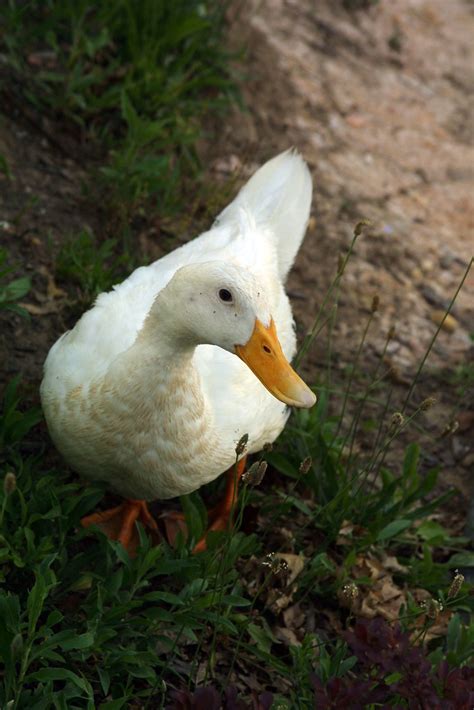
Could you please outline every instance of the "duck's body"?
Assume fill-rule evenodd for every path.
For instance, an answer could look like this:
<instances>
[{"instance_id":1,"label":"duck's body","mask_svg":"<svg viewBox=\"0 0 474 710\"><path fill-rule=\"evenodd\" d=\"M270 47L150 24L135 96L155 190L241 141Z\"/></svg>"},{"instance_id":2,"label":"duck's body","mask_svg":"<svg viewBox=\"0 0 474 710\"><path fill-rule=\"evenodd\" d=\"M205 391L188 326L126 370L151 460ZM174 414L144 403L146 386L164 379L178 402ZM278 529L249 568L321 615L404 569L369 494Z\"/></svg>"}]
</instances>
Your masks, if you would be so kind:
<instances>
[{"instance_id":1,"label":"duck's body","mask_svg":"<svg viewBox=\"0 0 474 710\"><path fill-rule=\"evenodd\" d=\"M290 361L296 348L291 310L283 285L304 234L311 200L311 181L306 165L297 154L285 152L260 169L218 219L212 229L149 266L139 268L119 286L99 296L94 306L53 346L47 358L41 392L44 411L53 441L72 467L84 477L105 481L122 496L137 499L164 499L191 492L220 474L235 462L235 445L243 434L249 434L249 453L260 450L266 442L272 442L283 429L289 410L285 403L275 398L235 353L233 342L242 347L250 335L247 313L250 300L255 311L251 325L261 321L268 330L272 318L284 355ZM231 283L233 303L214 302L214 283L225 288Z\"/></svg>"}]
</instances>

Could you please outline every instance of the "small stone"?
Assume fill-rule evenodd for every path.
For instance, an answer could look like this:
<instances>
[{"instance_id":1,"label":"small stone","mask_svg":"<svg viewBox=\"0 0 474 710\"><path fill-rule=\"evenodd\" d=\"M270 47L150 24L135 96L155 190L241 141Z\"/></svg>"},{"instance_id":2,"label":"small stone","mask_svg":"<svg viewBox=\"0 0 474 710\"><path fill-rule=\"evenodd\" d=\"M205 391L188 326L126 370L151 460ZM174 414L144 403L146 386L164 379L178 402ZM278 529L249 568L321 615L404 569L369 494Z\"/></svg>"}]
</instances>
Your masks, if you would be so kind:
<instances>
[{"instance_id":1,"label":"small stone","mask_svg":"<svg viewBox=\"0 0 474 710\"><path fill-rule=\"evenodd\" d=\"M346 116L346 123L351 127L356 128L360 128L366 126L366 121L364 117L359 114L354 113Z\"/></svg>"},{"instance_id":2,"label":"small stone","mask_svg":"<svg viewBox=\"0 0 474 710\"><path fill-rule=\"evenodd\" d=\"M450 314L446 315L445 311L436 309L437 310L432 311L430 315L431 320L437 325L441 324L441 328L447 332L451 333L455 331L458 326L458 321Z\"/></svg>"},{"instance_id":3,"label":"small stone","mask_svg":"<svg viewBox=\"0 0 474 710\"><path fill-rule=\"evenodd\" d=\"M474 428L474 411L464 410L466 411L461 411L457 413L456 418L458 422L458 427L460 432L468 432L472 428Z\"/></svg>"},{"instance_id":4,"label":"small stone","mask_svg":"<svg viewBox=\"0 0 474 710\"><path fill-rule=\"evenodd\" d=\"M470 452L463 458L461 462L463 466L469 470L474 469L474 452Z\"/></svg>"},{"instance_id":5,"label":"small stone","mask_svg":"<svg viewBox=\"0 0 474 710\"><path fill-rule=\"evenodd\" d=\"M454 457L456 461L462 460L469 452L469 448L464 442L461 437L455 436L451 440L451 446Z\"/></svg>"}]
</instances>

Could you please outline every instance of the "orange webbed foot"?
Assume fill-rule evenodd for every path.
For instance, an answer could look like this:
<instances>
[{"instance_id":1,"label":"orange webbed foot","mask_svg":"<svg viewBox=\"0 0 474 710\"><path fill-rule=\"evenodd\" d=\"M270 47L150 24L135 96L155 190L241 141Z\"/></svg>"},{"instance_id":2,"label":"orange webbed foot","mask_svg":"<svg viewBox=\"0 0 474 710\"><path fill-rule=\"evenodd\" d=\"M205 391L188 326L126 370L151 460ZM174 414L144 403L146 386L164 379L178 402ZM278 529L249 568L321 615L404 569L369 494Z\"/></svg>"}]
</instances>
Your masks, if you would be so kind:
<instances>
[{"instance_id":1,"label":"orange webbed foot","mask_svg":"<svg viewBox=\"0 0 474 710\"><path fill-rule=\"evenodd\" d=\"M207 535L211 532L225 531L230 529L232 522L232 515L237 501L238 489L238 484L241 477L245 470L246 462L246 457L243 457L236 466L231 468L227 473L226 491L223 500L216 506L208 511L208 521L209 525L204 536L196 544L193 549L193 553L204 552L207 548ZM179 532L182 532L185 537L187 536L187 529L184 514L176 512L165 513L162 517L166 532L167 539L170 545L174 546Z\"/></svg>"},{"instance_id":2,"label":"orange webbed foot","mask_svg":"<svg viewBox=\"0 0 474 710\"><path fill-rule=\"evenodd\" d=\"M131 556L135 555L139 542L139 538L135 522L139 522L151 532L151 536L154 542L158 542L161 538L157 524L148 509L146 502L142 500L127 499L120 506L84 517L81 521L82 526L87 528L93 525L98 527L111 539L119 541Z\"/></svg>"}]
</instances>

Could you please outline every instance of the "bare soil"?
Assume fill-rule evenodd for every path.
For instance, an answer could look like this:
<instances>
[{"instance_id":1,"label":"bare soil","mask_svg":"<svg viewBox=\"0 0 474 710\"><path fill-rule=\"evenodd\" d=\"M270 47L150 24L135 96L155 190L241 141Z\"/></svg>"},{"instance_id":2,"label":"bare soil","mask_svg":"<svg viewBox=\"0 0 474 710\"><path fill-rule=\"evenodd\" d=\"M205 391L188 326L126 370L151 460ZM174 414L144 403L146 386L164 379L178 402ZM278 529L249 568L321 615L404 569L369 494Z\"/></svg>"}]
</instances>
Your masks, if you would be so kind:
<instances>
[{"instance_id":1,"label":"bare soil","mask_svg":"<svg viewBox=\"0 0 474 710\"><path fill-rule=\"evenodd\" d=\"M234 171L241 166L245 176L271 155L294 145L310 164L314 180L314 217L288 283L300 332L307 332L337 269L338 254L347 250L355 223L368 218L372 226L358 242L345 277L333 345L340 370L353 359L375 293L381 301L364 350L368 372L380 353L391 325L395 327L395 337L389 346L387 364L393 366L391 379L401 403L439 323L474 253L474 45L474 5L464 0L396 0L349 12L342 1L277 0L242 3L231 24L233 44L243 43L248 50L243 88L247 114L235 113L219 131L212 168L217 171ZM462 492L465 504L474 491L474 394L459 402L450 376L460 364L472 361L474 320L474 274L472 269L435 344L413 396L414 404L431 394L439 402L424 420L433 462L443 465L443 484L455 484ZM318 373L327 344L323 334L306 366L309 372ZM460 427L451 439L436 441L450 421L457 418Z\"/></svg>"}]
</instances>

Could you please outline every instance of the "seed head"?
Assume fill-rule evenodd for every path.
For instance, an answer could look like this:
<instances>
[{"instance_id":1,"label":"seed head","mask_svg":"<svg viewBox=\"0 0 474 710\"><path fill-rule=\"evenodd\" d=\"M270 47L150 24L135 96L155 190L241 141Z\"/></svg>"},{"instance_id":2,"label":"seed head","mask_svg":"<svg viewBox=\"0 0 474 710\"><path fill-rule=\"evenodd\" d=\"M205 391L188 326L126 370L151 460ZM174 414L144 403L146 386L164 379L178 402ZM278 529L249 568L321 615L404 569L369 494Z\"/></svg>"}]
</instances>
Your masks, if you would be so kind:
<instances>
[{"instance_id":1,"label":"seed head","mask_svg":"<svg viewBox=\"0 0 474 710\"><path fill-rule=\"evenodd\" d=\"M246 484L250 486L256 486L260 485L263 479L268 466L267 462L262 460L257 462L253 463L248 470L244 473L242 477L242 481Z\"/></svg>"},{"instance_id":2,"label":"seed head","mask_svg":"<svg viewBox=\"0 0 474 710\"><path fill-rule=\"evenodd\" d=\"M457 570L455 570L455 575L448 591L447 596L448 599L452 599L457 596L464 582L464 576Z\"/></svg>"},{"instance_id":3,"label":"seed head","mask_svg":"<svg viewBox=\"0 0 474 710\"><path fill-rule=\"evenodd\" d=\"M353 608L360 595L360 590L354 582L351 582L344 585L339 589L338 593L338 597L341 603L346 607Z\"/></svg>"},{"instance_id":4,"label":"seed head","mask_svg":"<svg viewBox=\"0 0 474 710\"><path fill-rule=\"evenodd\" d=\"M4 479L4 490L5 496L9 496L15 491L17 483L16 475L12 472L7 472Z\"/></svg>"},{"instance_id":5,"label":"seed head","mask_svg":"<svg viewBox=\"0 0 474 710\"><path fill-rule=\"evenodd\" d=\"M369 226L371 225L370 221L366 219L363 219L356 224L354 231L354 237L357 238L362 232L364 228L364 227Z\"/></svg>"},{"instance_id":6,"label":"seed head","mask_svg":"<svg viewBox=\"0 0 474 710\"><path fill-rule=\"evenodd\" d=\"M270 568L272 573L276 575L288 570L288 566L287 562L283 559L277 557L275 553L269 553L261 562L262 565Z\"/></svg>"},{"instance_id":7,"label":"seed head","mask_svg":"<svg viewBox=\"0 0 474 710\"><path fill-rule=\"evenodd\" d=\"M440 435L440 438L443 438L449 436L453 434L458 430L459 426L459 421L457 420L453 420L449 422L448 422L444 428Z\"/></svg>"},{"instance_id":8,"label":"seed head","mask_svg":"<svg viewBox=\"0 0 474 710\"><path fill-rule=\"evenodd\" d=\"M239 456L244 453L245 450L248 443L249 436L246 432L240 439L236 446L235 451L237 455L238 456Z\"/></svg>"},{"instance_id":9,"label":"seed head","mask_svg":"<svg viewBox=\"0 0 474 710\"><path fill-rule=\"evenodd\" d=\"M429 397L422 401L422 402L420 406L420 410L422 411L426 411L430 409L431 407L435 405L437 400L433 397Z\"/></svg>"},{"instance_id":10,"label":"seed head","mask_svg":"<svg viewBox=\"0 0 474 710\"><path fill-rule=\"evenodd\" d=\"M394 412L391 417L390 421L389 430L392 433L399 429L403 426L405 420L403 414L400 412Z\"/></svg>"},{"instance_id":11,"label":"seed head","mask_svg":"<svg viewBox=\"0 0 474 710\"><path fill-rule=\"evenodd\" d=\"M379 305L379 297L376 293L373 297L371 307L371 312L374 313L378 311Z\"/></svg>"},{"instance_id":12,"label":"seed head","mask_svg":"<svg viewBox=\"0 0 474 710\"><path fill-rule=\"evenodd\" d=\"M308 455L301 463L299 467L299 471L302 476L306 475L310 470L312 466L312 458Z\"/></svg>"},{"instance_id":13,"label":"seed head","mask_svg":"<svg viewBox=\"0 0 474 710\"><path fill-rule=\"evenodd\" d=\"M425 612L428 617L433 620L436 620L440 614L443 610L443 604L438 600L431 598L422 602L421 605L425 608Z\"/></svg>"},{"instance_id":14,"label":"seed head","mask_svg":"<svg viewBox=\"0 0 474 710\"><path fill-rule=\"evenodd\" d=\"M395 326L393 325L391 326L390 327L387 336L387 338L389 341L393 339L395 335L396 331Z\"/></svg>"}]
</instances>

